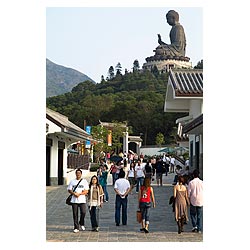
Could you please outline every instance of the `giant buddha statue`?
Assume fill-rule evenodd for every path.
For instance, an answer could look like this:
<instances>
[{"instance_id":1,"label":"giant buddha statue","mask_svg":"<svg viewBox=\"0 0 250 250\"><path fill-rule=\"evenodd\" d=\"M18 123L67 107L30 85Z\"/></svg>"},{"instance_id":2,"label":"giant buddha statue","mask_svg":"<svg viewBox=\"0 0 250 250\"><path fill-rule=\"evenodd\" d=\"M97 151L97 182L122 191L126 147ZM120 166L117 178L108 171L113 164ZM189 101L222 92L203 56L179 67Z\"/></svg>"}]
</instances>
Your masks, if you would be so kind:
<instances>
[{"instance_id":1,"label":"giant buddha statue","mask_svg":"<svg viewBox=\"0 0 250 250\"><path fill-rule=\"evenodd\" d=\"M185 57L186 43L186 39L184 30L183 26L179 23L179 15L176 11L172 10L170 10L166 15L166 19L168 24L172 27L170 33L170 40L171 44L167 44L162 41L160 36L162 35L158 34L158 40L159 46L154 50L155 54L154 56L148 57L146 59L147 62L158 60L165 60L170 59L186 61L188 62L191 58Z\"/></svg>"}]
</instances>

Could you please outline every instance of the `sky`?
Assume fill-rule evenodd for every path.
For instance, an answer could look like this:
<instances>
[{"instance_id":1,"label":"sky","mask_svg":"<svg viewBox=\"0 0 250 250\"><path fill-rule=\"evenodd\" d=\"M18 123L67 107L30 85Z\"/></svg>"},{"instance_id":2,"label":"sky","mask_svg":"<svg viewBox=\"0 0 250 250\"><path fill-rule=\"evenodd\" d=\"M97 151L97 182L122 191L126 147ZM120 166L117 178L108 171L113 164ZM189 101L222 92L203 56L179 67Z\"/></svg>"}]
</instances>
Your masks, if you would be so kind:
<instances>
[{"instance_id":1,"label":"sky","mask_svg":"<svg viewBox=\"0 0 250 250\"><path fill-rule=\"evenodd\" d=\"M166 21L166 14L171 8L179 12L180 22L184 28L187 42L186 54L194 67L203 57L203 9L200 7L172 8L174 7L153 7L149 8L141 7L82 7L46 7L46 57L54 63L75 69L87 75L96 82L100 82L102 74L106 78L110 66L115 67L120 62L124 73L125 68L130 71L133 65L134 60L137 59L141 67L145 61L146 57L154 55L153 51L158 45L158 41L157 34L161 34L162 40L169 45L169 33L171 28Z\"/></svg>"}]
</instances>

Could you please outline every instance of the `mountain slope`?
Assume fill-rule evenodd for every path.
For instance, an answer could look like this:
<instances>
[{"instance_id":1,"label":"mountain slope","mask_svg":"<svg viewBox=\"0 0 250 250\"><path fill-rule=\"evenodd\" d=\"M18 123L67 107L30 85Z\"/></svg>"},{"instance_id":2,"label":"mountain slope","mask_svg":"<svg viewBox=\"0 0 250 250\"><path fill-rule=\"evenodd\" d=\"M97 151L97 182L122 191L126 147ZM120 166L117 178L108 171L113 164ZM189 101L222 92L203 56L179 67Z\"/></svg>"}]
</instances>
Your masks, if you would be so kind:
<instances>
[{"instance_id":1,"label":"mountain slope","mask_svg":"<svg viewBox=\"0 0 250 250\"><path fill-rule=\"evenodd\" d=\"M46 59L46 97L49 97L58 95L66 93L71 91L73 87L74 87L80 83L88 80L92 82L94 82L93 80L86 75L76 70L59 65L56 64L52 62L48 59Z\"/></svg>"}]
</instances>

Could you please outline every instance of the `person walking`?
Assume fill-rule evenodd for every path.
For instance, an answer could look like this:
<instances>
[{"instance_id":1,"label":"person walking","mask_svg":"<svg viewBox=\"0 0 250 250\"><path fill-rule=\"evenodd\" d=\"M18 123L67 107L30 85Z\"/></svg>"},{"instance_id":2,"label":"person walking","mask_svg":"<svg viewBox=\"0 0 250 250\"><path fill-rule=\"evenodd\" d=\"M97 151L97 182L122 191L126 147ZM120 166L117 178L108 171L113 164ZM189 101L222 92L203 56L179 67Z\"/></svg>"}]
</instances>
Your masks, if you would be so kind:
<instances>
[{"instance_id":1,"label":"person walking","mask_svg":"<svg viewBox=\"0 0 250 250\"><path fill-rule=\"evenodd\" d=\"M89 187L88 183L86 179L82 178L82 172L80 168L75 171L76 179L71 180L67 188L68 192L73 195L71 199L73 216L74 228L73 232L75 233L79 232L80 226L83 231L85 230L85 225L84 221L86 213L86 196L88 193ZM80 210L80 221L78 221L78 207ZM75 190L73 189L77 186Z\"/></svg>"},{"instance_id":2,"label":"person walking","mask_svg":"<svg viewBox=\"0 0 250 250\"><path fill-rule=\"evenodd\" d=\"M107 165L104 165L101 172L100 173L99 182L102 187L105 197L104 198L104 202L108 202L109 201L109 197L107 189L107 181L108 173L108 169Z\"/></svg>"},{"instance_id":3,"label":"person walking","mask_svg":"<svg viewBox=\"0 0 250 250\"><path fill-rule=\"evenodd\" d=\"M165 166L166 173L165 173L167 177L169 170L170 164L170 160L169 155L166 155L165 160L166 161Z\"/></svg>"},{"instance_id":4,"label":"person walking","mask_svg":"<svg viewBox=\"0 0 250 250\"><path fill-rule=\"evenodd\" d=\"M117 163L113 162L111 164L110 171L111 175L112 173L112 184L113 186L117 178L116 173L117 169L116 164Z\"/></svg>"},{"instance_id":5,"label":"person walking","mask_svg":"<svg viewBox=\"0 0 250 250\"><path fill-rule=\"evenodd\" d=\"M104 194L102 187L98 182L98 178L95 174L94 176L92 176L90 181L89 188L90 191L88 197L88 204L90 216L92 231L98 232L99 230L99 210L102 206L103 202L103 198Z\"/></svg>"},{"instance_id":6,"label":"person walking","mask_svg":"<svg viewBox=\"0 0 250 250\"><path fill-rule=\"evenodd\" d=\"M140 192L139 191L139 186L142 186L144 180L145 174L145 169L142 164L140 160L139 159L135 167L136 179L137 180L136 187L136 193Z\"/></svg>"},{"instance_id":7,"label":"person walking","mask_svg":"<svg viewBox=\"0 0 250 250\"><path fill-rule=\"evenodd\" d=\"M157 157L155 166L156 170L156 177L157 185L158 187L163 185L162 179L162 175L164 170L163 167L163 163L161 159L162 158L158 158Z\"/></svg>"},{"instance_id":8,"label":"person walking","mask_svg":"<svg viewBox=\"0 0 250 250\"><path fill-rule=\"evenodd\" d=\"M119 173L119 178L115 181L114 188L116 194L115 203L115 220L116 226L119 226L120 224L120 211L122 207L122 223L123 225L127 225L127 208L128 198L128 194L130 191L130 185L128 180L126 179L125 178L125 172L121 169Z\"/></svg>"},{"instance_id":9,"label":"person walking","mask_svg":"<svg viewBox=\"0 0 250 250\"><path fill-rule=\"evenodd\" d=\"M179 234L184 231L183 230L184 222L187 222L188 220L188 211L187 207L189 204L188 194L187 189L184 183L185 181L183 177L181 176L178 177L178 183L174 186L174 190L175 210L175 219L177 223L178 227L178 234Z\"/></svg>"},{"instance_id":10,"label":"person walking","mask_svg":"<svg viewBox=\"0 0 250 250\"><path fill-rule=\"evenodd\" d=\"M150 178L151 181L153 174L153 172L152 167L150 162L148 161L147 160L145 167L144 166L145 170L145 178L148 178L146 177Z\"/></svg>"},{"instance_id":11,"label":"person walking","mask_svg":"<svg viewBox=\"0 0 250 250\"><path fill-rule=\"evenodd\" d=\"M155 208L155 199L153 189L150 184L151 182L151 178L147 177L144 180L144 182L140 189L140 190L138 194L138 207L139 207L142 214L142 218L141 227L140 231L147 233L149 233L149 223L150 211L151 203L153 203L153 208Z\"/></svg>"},{"instance_id":12,"label":"person walking","mask_svg":"<svg viewBox=\"0 0 250 250\"><path fill-rule=\"evenodd\" d=\"M184 172L183 171L181 166L179 165L177 165L175 171L176 175L174 177L173 184L171 185L176 185L178 180L178 177L183 175Z\"/></svg>"},{"instance_id":13,"label":"person walking","mask_svg":"<svg viewBox=\"0 0 250 250\"><path fill-rule=\"evenodd\" d=\"M192 225L193 227L192 232L196 232L200 233L202 229L201 222L202 213L203 205L203 182L199 177L199 170L197 169L196 168L193 172L193 180L191 180L188 184L188 194L190 201L190 214Z\"/></svg>"},{"instance_id":14,"label":"person walking","mask_svg":"<svg viewBox=\"0 0 250 250\"><path fill-rule=\"evenodd\" d=\"M129 168L128 172L127 170L127 175L126 177L128 180L130 184L130 194L133 194L132 191L135 185L135 166L134 162L131 162Z\"/></svg>"},{"instance_id":15,"label":"person walking","mask_svg":"<svg viewBox=\"0 0 250 250\"><path fill-rule=\"evenodd\" d=\"M171 156L170 161L170 173L174 173L175 169L176 160L175 160L174 156Z\"/></svg>"}]
</instances>

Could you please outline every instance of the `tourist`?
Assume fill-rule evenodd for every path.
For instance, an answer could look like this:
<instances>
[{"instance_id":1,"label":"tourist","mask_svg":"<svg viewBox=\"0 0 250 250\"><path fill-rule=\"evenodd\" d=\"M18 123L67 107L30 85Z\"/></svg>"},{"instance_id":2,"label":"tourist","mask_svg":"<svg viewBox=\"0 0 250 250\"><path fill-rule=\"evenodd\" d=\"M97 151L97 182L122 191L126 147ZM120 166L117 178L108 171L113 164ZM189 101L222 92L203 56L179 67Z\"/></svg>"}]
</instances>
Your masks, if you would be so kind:
<instances>
[{"instance_id":1,"label":"tourist","mask_svg":"<svg viewBox=\"0 0 250 250\"><path fill-rule=\"evenodd\" d=\"M176 174L174 178L173 183L172 185L176 185L178 178L178 177L183 175L183 171L181 166L179 165L177 165L175 171Z\"/></svg>"},{"instance_id":2,"label":"tourist","mask_svg":"<svg viewBox=\"0 0 250 250\"><path fill-rule=\"evenodd\" d=\"M112 184L113 186L117 178L116 172L117 170L116 164L113 162L111 164L110 171L111 175L112 173Z\"/></svg>"},{"instance_id":3,"label":"tourist","mask_svg":"<svg viewBox=\"0 0 250 250\"><path fill-rule=\"evenodd\" d=\"M149 224L150 212L151 202L153 203L153 207L154 209L156 205L155 203L155 199L153 189L150 185L151 181L151 179L147 177L144 180L144 182L140 189L138 196L138 203L139 201L138 207L139 207L142 214L142 218L141 227L140 231L147 233L149 233Z\"/></svg>"},{"instance_id":4,"label":"tourist","mask_svg":"<svg viewBox=\"0 0 250 250\"><path fill-rule=\"evenodd\" d=\"M170 161L170 173L174 173L175 169L176 160L175 160L174 156L171 156Z\"/></svg>"},{"instance_id":5,"label":"tourist","mask_svg":"<svg viewBox=\"0 0 250 250\"><path fill-rule=\"evenodd\" d=\"M99 230L99 208L102 207L103 201L103 197L104 195L102 187L98 182L98 179L96 175L95 175L91 177L91 178L89 186L88 205L90 214L91 225L92 227L92 231L98 232Z\"/></svg>"},{"instance_id":6,"label":"tourist","mask_svg":"<svg viewBox=\"0 0 250 250\"><path fill-rule=\"evenodd\" d=\"M107 183L108 173L108 169L107 165L104 165L101 172L100 173L99 182L102 187L103 190L105 195L104 200L104 202L108 202L109 201L109 197L107 189Z\"/></svg>"},{"instance_id":7,"label":"tourist","mask_svg":"<svg viewBox=\"0 0 250 250\"><path fill-rule=\"evenodd\" d=\"M82 172L80 168L75 171L76 179L71 180L67 188L68 192L73 195L71 199L73 216L74 228L73 232L75 233L79 232L80 226L84 232L85 228L85 221L84 221L86 213L86 195L88 194L89 186L87 181L83 178L82 177ZM78 207L80 210L80 220L78 220ZM77 186L75 190L73 189Z\"/></svg>"},{"instance_id":8,"label":"tourist","mask_svg":"<svg viewBox=\"0 0 250 250\"><path fill-rule=\"evenodd\" d=\"M203 202L203 182L199 177L199 170L197 169L196 168L193 172L193 180L190 181L188 185L188 194L190 201L190 214L192 225L193 227L192 232L196 232L200 233L202 229L201 220L202 216Z\"/></svg>"},{"instance_id":9,"label":"tourist","mask_svg":"<svg viewBox=\"0 0 250 250\"><path fill-rule=\"evenodd\" d=\"M127 225L127 208L128 198L128 194L130 191L130 185L128 180L126 179L125 178L125 172L122 170L121 170L118 177L120 177L115 181L114 188L116 194L115 203L115 220L116 226L119 226L120 224L120 211L122 207L122 223L123 225Z\"/></svg>"},{"instance_id":10,"label":"tourist","mask_svg":"<svg viewBox=\"0 0 250 250\"><path fill-rule=\"evenodd\" d=\"M163 185L162 180L162 175L164 171L163 167L163 163L161 159L161 158L158 157L156 160L155 168L156 170L156 179L158 187Z\"/></svg>"},{"instance_id":11,"label":"tourist","mask_svg":"<svg viewBox=\"0 0 250 250\"><path fill-rule=\"evenodd\" d=\"M186 186L184 184L184 178L181 176L178 177L178 182L174 187L174 192L175 208L175 219L177 223L178 227L178 234L179 234L184 231L183 230L184 222L187 222L188 220L188 211L187 206L189 205L188 194Z\"/></svg>"},{"instance_id":12,"label":"tourist","mask_svg":"<svg viewBox=\"0 0 250 250\"><path fill-rule=\"evenodd\" d=\"M136 182L135 177L135 166L134 162L131 162L130 165L129 170L127 172L127 178L130 184L130 194L132 194L132 191L134 187Z\"/></svg>"},{"instance_id":13,"label":"tourist","mask_svg":"<svg viewBox=\"0 0 250 250\"><path fill-rule=\"evenodd\" d=\"M153 174L153 172L152 167L150 162L148 160L147 162L144 168L145 168L145 178L150 178L151 181Z\"/></svg>"},{"instance_id":14,"label":"tourist","mask_svg":"<svg viewBox=\"0 0 250 250\"><path fill-rule=\"evenodd\" d=\"M136 175L135 175L137 183L136 184L136 193L140 192L139 191L139 187L142 186L144 180L145 174L145 169L142 164L140 160L139 159L135 167L135 171Z\"/></svg>"}]
</instances>

